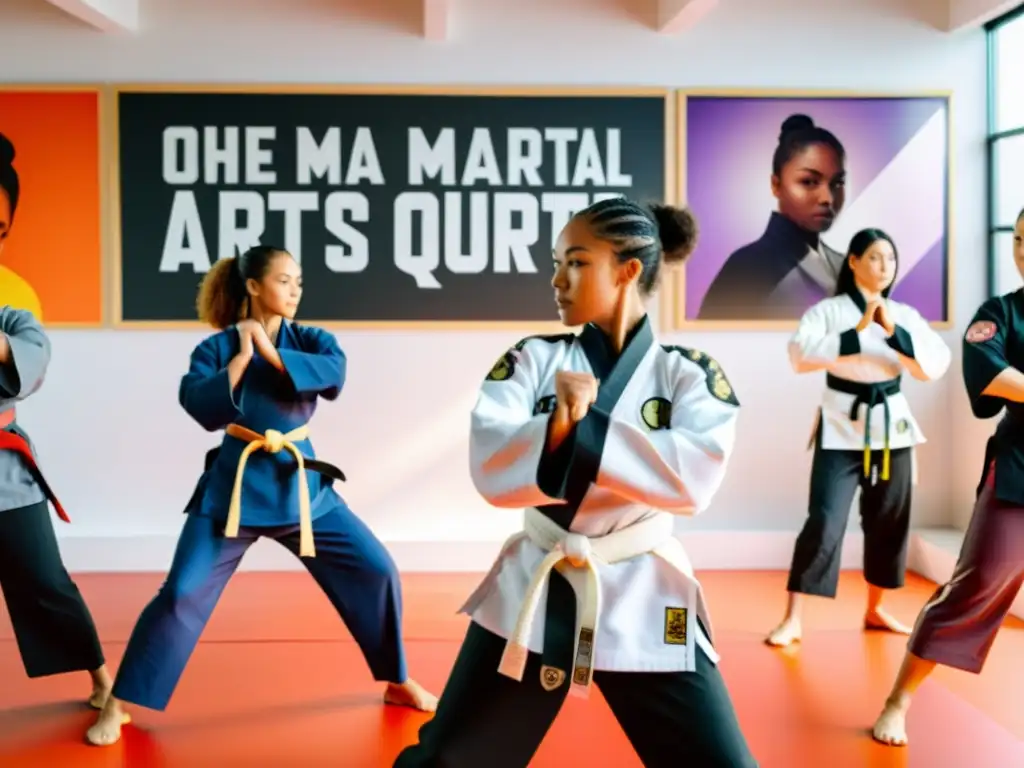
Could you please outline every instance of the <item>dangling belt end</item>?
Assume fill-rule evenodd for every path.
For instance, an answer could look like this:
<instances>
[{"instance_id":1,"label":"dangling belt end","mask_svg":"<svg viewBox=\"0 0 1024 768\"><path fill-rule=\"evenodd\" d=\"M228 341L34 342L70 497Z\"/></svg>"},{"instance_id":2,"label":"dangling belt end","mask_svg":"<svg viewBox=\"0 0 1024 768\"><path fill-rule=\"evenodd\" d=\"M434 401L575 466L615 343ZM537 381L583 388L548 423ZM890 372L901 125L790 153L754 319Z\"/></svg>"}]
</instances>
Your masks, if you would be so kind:
<instances>
[{"instance_id":1,"label":"dangling belt end","mask_svg":"<svg viewBox=\"0 0 1024 768\"><path fill-rule=\"evenodd\" d=\"M884 431L884 443L882 464L880 473L882 481L890 478L890 448L891 414L887 397L900 391L900 381L898 377L889 381L866 384L850 381L828 374L826 378L826 384L830 389L855 396L849 414L851 421L858 422L860 405L864 405L864 452L863 469L865 478L871 476L871 417L874 406L883 405Z\"/></svg>"},{"instance_id":2,"label":"dangling belt end","mask_svg":"<svg viewBox=\"0 0 1024 768\"><path fill-rule=\"evenodd\" d=\"M238 536L241 518L241 493L245 466L250 455L260 449L273 453L286 450L295 457L298 467L300 541L299 557L315 557L315 548L311 517L311 504L308 483L305 473L305 460L293 441L305 439L308 435L308 426L304 425L284 434L274 430L269 430L263 435L236 424L230 424L226 429L227 434L248 443L240 455L224 531L225 538L234 538Z\"/></svg>"}]
</instances>

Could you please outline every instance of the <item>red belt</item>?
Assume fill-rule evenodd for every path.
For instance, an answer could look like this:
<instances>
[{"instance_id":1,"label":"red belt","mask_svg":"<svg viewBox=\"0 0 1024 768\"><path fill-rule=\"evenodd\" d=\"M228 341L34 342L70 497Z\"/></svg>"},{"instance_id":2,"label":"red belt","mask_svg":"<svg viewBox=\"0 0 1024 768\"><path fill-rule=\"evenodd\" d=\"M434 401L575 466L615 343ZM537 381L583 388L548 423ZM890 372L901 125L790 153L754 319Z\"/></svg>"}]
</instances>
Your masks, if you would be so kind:
<instances>
[{"instance_id":1,"label":"red belt","mask_svg":"<svg viewBox=\"0 0 1024 768\"><path fill-rule=\"evenodd\" d=\"M21 455L27 466L46 496L53 505L58 516L65 522L71 523L70 519L46 480L37 464L27 441L19 435L6 429L15 421L15 413L13 409L0 414L0 451L5 450L13 451Z\"/></svg>"}]
</instances>

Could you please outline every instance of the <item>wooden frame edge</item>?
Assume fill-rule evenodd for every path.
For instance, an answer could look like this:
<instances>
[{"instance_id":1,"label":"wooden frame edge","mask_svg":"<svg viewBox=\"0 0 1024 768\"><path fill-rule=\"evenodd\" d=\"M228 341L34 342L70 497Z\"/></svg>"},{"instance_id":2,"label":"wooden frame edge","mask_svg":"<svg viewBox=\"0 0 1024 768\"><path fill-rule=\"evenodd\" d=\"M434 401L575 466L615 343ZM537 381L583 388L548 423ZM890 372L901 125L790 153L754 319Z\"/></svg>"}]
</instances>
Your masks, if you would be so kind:
<instances>
[{"instance_id":1,"label":"wooden frame edge","mask_svg":"<svg viewBox=\"0 0 1024 768\"><path fill-rule=\"evenodd\" d=\"M45 82L39 83L19 82L0 84L0 92L17 93L91 93L96 95L97 109L96 125L98 140L97 194L99 198L100 222L98 306L98 320L92 321L49 321L44 318L42 325L47 330L101 330L109 327L107 320L108 286L106 277L109 269L109 262L104 223L106 219L109 202L103 182L103 172L106 155L103 112L103 97L106 86L100 82L79 83L63 82Z\"/></svg>"},{"instance_id":2,"label":"wooden frame edge","mask_svg":"<svg viewBox=\"0 0 1024 768\"><path fill-rule=\"evenodd\" d=\"M684 204L687 198L686 177L687 148L686 143L686 106L690 97L721 98L800 99L941 99L945 101L947 130L946 145L946 205L945 292L944 299L946 316L943 320L931 321L928 326L936 330L950 330L956 326L955 303L955 222L954 100L954 92L950 90L894 91L862 91L799 89L709 88L679 88L676 92L678 138L676 144L679 186L678 194L680 203ZM675 280L674 289L677 293L673 332L732 331L793 331L798 327L799 320L773 321L703 321L686 319L686 267L684 264Z\"/></svg>"},{"instance_id":3,"label":"wooden frame edge","mask_svg":"<svg viewBox=\"0 0 1024 768\"><path fill-rule=\"evenodd\" d=\"M622 98L662 97L665 105L665 154L664 167L666 200L673 200L678 162L674 155L675 139L673 106L677 92L670 87L530 86L325 85L170 83L122 83L108 85L109 105L110 177L108 181L111 194L110 218L111 288L111 328L122 330L211 330L198 320L125 320L123 314L123 301L119 129L119 98L122 93L202 93L346 95L371 95L490 96ZM566 327L558 321L474 321L470 320L380 321L360 321L322 320L299 318L299 322L315 324L326 329L351 331L400 330L477 332L519 330L528 333L565 333ZM660 306L672 298L662 296ZM664 318L659 318L662 328L666 325Z\"/></svg>"}]
</instances>

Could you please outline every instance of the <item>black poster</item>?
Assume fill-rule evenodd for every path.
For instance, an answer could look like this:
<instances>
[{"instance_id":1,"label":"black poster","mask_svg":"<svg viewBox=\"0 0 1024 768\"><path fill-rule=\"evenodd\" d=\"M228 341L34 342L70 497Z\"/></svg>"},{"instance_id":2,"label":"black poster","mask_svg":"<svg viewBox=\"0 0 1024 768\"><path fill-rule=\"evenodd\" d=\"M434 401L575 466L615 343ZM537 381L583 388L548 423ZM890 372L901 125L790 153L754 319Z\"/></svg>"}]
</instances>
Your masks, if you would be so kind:
<instances>
[{"instance_id":1,"label":"black poster","mask_svg":"<svg viewBox=\"0 0 1024 768\"><path fill-rule=\"evenodd\" d=\"M666 183L666 97L662 95L477 95L125 92L118 94L122 322L194 321L198 283L213 262L260 243L284 247L301 262L305 287L299 320L375 323L557 321L551 281L553 241L569 216L603 196L627 195L643 201L663 201Z\"/></svg>"}]
</instances>

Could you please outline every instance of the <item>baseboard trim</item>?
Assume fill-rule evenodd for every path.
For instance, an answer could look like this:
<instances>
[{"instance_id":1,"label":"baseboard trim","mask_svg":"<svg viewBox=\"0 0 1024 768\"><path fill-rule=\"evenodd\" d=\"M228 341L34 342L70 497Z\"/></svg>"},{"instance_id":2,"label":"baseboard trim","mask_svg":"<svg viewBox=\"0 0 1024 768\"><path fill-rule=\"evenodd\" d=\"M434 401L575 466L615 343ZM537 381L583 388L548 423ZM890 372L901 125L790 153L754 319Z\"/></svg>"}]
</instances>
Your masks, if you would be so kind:
<instances>
[{"instance_id":1,"label":"baseboard trim","mask_svg":"<svg viewBox=\"0 0 1024 768\"><path fill-rule=\"evenodd\" d=\"M789 567L796 531L732 531L692 531L679 535L697 570L784 570ZM71 573L121 572L164 572L169 568L177 541L176 533L140 536L63 536L59 541L66 566ZM489 569L502 542L496 541L395 541L385 542L401 572L484 572ZM951 578L963 539L963 532L952 528L923 528L913 531L908 551L908 569L939 584ZM300 561L274 542L262 540L255 544L245 556L239 570L270 572L303 570ZM859 531L850 531L845 535L841 565L844 570L858 570L862 567L863 537ZM1011 609L1011 615L1024 619L1024 593L1022 589Z\"/></svg>"},{"instance_id":2,"label":"baseboard trim","mask_svg":"<svg viewBox=\"0 0 1024 768\"><path fill-rule=\"evenodd\" d=\"M953 528L930 528L915 532L908 554L908 567L925 578L940 584L951 579L964 537L964 532ZM1011 607L1010 614L1018 619L1024 619L1024 590L1021 590Z\"/></svg>"},{"instance_id":3,"label":"baseboard trim","mask_svg":"<svg viewBox=\"0 0 1024 768\"><path fill-rule=\"evenodd\" d=\"M779 570L789 568L796 531L724 531L689 532L679 535L697 570ZM177 541L177 533L136 536L63 536L59 541L66 566L72 573L105 572L164 572L169 568ZM389 541L385 543L401 572L485 572L490 568L503 541ZM240 571L291 571L304 569L298 559L272 541L260 540L249 550L239 567ZM862 564L863 538L860 532L850 531L845 538L842 559L843 569L860 569Z\"/></svg>"}]
</instances>

